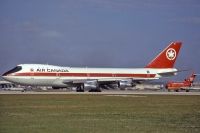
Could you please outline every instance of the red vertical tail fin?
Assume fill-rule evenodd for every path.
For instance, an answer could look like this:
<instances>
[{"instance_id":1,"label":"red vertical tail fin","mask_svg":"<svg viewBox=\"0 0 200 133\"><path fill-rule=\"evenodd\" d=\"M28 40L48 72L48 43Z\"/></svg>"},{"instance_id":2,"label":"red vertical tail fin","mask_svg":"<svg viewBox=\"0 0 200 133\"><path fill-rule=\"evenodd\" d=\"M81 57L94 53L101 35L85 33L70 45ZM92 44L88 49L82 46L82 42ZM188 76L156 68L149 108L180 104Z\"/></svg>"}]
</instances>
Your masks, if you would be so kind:
<instances>
[{"instance_id":1,"label":"red vertical tail fin","mask_svg":"<svg viewBox=\"0 0 200 133\"><path fill-rule=\"evenodd\" d=\"M169 46L164 49L161 53L156 56L157 57L153 59L146 67L147 68L173 68L174 64L176 60L180 49L182 44L181 42L172 42Z\"/></svg>"}]
</instances>

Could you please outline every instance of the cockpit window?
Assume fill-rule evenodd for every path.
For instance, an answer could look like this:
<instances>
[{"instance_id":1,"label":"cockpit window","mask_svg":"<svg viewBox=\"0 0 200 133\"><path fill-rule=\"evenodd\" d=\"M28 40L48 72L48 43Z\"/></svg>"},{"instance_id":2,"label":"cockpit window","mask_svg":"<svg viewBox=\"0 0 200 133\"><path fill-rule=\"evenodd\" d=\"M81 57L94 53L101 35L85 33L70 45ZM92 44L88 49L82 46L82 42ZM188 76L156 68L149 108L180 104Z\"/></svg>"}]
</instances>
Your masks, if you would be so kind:
<instances>
[{"instance_id":1,"label":"cockpit window","mask_svg":"<svg viewBox=\"0 0 200 133\"><path fill-rule=\"evenodd\" d=\"M3 74L3 76L9 75L9 74L17 72L23 69L22 68L21 66L18 66L14 68Z\"/></svg>"}]
</instances>

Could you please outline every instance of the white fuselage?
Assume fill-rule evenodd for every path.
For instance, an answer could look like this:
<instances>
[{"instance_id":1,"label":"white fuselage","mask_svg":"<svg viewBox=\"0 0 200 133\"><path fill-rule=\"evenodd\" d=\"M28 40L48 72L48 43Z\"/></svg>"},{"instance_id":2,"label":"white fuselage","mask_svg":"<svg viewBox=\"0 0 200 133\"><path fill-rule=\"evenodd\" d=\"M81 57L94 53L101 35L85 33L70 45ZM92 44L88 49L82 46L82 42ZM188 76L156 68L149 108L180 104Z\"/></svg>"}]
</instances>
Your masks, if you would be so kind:
<instances>
[{"instance_id":1,"label":"white fuselage","mask_svg":"<svg viewBox=\"0 0 200 133\"><path fill-rule=\"evenodd\" d=\"M17 65L21 67L21 70L11 73L8 74L3 76L3 78L9 81L19 84L25 85L46 86L55 86L66 87L70 84L66 84L66 82L71 82L69 81L77 82L80 80L97 80L98 82L102 82L117 81L126 79L139 80L149 80L158 79L162 77L159 73L171 72L175 72L178 70L174 68L161 69L149 68L133 68L135 69L129 68L90 68L84 67L86 68L70 67L63 67L50 65L34 64L20 64L22 65Z\"/></svg>"}]
</instances>

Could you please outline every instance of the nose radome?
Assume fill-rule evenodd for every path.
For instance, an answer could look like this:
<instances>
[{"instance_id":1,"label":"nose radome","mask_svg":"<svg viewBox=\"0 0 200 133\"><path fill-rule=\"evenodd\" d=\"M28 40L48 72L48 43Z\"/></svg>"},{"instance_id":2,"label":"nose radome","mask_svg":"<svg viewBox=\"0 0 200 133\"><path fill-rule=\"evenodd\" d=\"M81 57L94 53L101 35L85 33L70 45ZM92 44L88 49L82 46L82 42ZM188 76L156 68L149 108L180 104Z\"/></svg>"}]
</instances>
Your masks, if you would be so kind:
<instances>
[{"instance_id":1,"label":"nose radome","mask_svg":"<svg viewBox=\"0 0 200 133\"><path fill-rule=\"evenodd\" d=\"M5 80L11 82L12 80L7 74L3 74L1 77Z\"/></svg>"},{"instance_id":2,"label":"nose radome","mask_svg":"<svg viewBox=\"0 0 200 133\"><path fill-rule=\"evenodd\" d=\"M4 73L0 76L5 80L9 80L9 73L7 72Z\"/></svg>"},{"instance_id":3,"label":"nose radome","mask_svg":"<svg viewBox=\"0 0 200 133\"><path fill-rule=\"evenodd\" d=\"M7 80L7 76L3 74L1 77L5 80Z\"/></svg>"}]
</instances>

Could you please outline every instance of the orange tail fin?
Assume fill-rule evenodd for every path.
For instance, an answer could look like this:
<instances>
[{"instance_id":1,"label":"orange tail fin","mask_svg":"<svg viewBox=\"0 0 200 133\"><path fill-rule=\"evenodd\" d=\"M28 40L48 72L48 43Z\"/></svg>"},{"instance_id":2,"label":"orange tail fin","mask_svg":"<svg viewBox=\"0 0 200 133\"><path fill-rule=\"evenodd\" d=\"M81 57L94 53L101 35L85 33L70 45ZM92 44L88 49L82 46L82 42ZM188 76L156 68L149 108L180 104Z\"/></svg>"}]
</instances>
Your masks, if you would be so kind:
<instances>
[{"instance_id":1,"label":"orange tail fin","mask_svg":"<svg viewBox=\"0 0 200 133\"><path fill-rule=\"evenodd\" d=\"M180 49L182 44L181 42L172 42L169 46L164 49L161 53L156 56L157 57L153 59L145 68L173 68L174 64L176 60Z\"/></svg>"}]
</instances>

